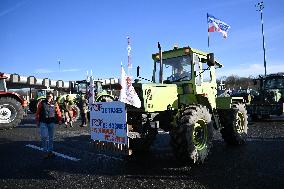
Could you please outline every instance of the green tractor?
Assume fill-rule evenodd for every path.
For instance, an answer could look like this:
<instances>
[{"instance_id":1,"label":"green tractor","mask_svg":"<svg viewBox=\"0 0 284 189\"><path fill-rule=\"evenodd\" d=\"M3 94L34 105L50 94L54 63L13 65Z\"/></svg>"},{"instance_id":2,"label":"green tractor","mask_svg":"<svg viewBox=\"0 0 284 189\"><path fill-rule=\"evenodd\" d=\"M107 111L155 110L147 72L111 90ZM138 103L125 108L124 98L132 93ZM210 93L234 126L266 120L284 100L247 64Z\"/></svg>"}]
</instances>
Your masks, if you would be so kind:
<instances>
[{"instance_id":1,"label":"green tractor","mask_svg":"<svg viewBox=\"0 0 284 189\"><path fill-rule=\"evenodd\" d=\"M254 94L250 104L246 107L248 107L248 112L250 115L253 121L255 121L261 118L270 118L271 115L276 115L278 116L283 115L284 109L284 73L279 73L277 74L270 74L266 76L259 76L259 78L258 79L254 79L254 84L259 86L258 91L256 94Z\"/></svg>"},{"instance_id":2,"label":"green tractor","mask_svg":"<svg viewBox=\"0 0 284 189\"><path fill-rule=\"evenodd\" d=\"M148 150L154 141L159 129L169 132L171 137L171 144L174 154L179 161L186 163L202 163L207 157L212 146L213 134L213 129L219 130L225 142L230 145L238 145L245 142L247 134L247 112L242 97L217 97L217 86L215 73L215 69L223 67L222 65L214 59L214 54L201 51L188 47L180 48L176 47L172 50L162 52L160 45L158 43L159 53L153 54L154 65L152 83L141 83L138 79L133 85L142 103L142 108L137 108L127 104L127 121L130 141L129 146L133 153ZM139 79L139 68L138 66L137 73Z\"/></svg>"},{"instance_id":3,"label":"green tractor","mask_svg":"<svg viewBox=\"0 0 284 189\"><path fill-rule=\"evenodd\" d=\"M46 93L50 91L51 92L53 92L53 89L40 89L36 90L35 98L31 99L29 104L29 108L30 112L35 113L36 113L37 109L38 102L41 100L46 98Z\"/></svg>"}]
</instances>

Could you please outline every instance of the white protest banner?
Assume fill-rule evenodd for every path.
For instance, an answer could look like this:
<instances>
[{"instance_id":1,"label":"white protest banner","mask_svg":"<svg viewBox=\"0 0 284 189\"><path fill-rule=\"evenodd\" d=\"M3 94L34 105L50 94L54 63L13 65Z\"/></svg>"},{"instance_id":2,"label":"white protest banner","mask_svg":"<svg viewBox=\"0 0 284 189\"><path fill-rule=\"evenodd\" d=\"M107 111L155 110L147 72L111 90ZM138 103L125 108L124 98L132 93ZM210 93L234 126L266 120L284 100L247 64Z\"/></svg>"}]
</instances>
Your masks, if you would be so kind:
<instances>
[{"instance_id":1,"label":"white protest banner","mask_svg":"<svg viewBox=\"0 0 284 189\"><path fill-rule=\"evenodd\" d=\"M125 108L125 104L121 102L117 101L112 101L114 102L97 102L91 105L90 108L90 118L91 138L94 140L109 142L111 142L119 144L127 144L128 140L127 134L126 113Z\"/></svg>"}]
</instances>

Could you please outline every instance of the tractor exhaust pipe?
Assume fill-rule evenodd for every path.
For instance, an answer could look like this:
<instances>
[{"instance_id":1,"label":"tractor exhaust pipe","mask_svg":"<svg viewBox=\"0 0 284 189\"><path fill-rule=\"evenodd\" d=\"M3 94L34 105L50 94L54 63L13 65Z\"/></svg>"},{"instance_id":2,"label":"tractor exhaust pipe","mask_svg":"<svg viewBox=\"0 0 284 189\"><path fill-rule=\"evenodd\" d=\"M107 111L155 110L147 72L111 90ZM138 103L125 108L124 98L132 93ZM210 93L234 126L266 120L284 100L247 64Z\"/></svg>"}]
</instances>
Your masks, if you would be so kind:
<instances>
[{"instance_id":1,"label":"tractor exhaust pipe","mask_svg":"<svg viewBox=\"0 0 284 189\"><path fill-rule=\"evenodd\" d=\"M162 51L160 43L158 42L159 55L160 59L160 66L159 79L159 83L163 84L163 68L162 55Z\"/></svg>"}]
</instances>

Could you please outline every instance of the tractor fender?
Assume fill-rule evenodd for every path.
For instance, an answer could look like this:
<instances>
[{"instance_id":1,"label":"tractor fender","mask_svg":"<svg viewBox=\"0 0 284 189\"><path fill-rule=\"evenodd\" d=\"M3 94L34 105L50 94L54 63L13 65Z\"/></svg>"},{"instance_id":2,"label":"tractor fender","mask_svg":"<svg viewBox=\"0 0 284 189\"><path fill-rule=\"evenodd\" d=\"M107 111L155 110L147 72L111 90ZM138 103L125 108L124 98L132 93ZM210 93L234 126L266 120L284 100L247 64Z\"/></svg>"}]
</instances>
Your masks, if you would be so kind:
<instances>
[{"instance_id":1,"label":"tractor fender","mask_svg":"<svg viewBox=\"0 0 284 189\"><path fill-rule=\"evenodd\" d=\"M217 109L228 109L232 108L232 105L238 103L242 103L244 102L244 98L242 97L217 97L216 100L216 105Z\"/></svg>"},{"instance_id":2,"label":"tractor fender","mask_svg":"<svg viewBox=\"0 0 284 189\"><path fill-rule=\"evenodd\" d=\"M16 99L17 101L21 103L22 107L26 107L27 105L27 101L22 99L18 93L12 92L0 92L0 97L8 97Z\"/></svg>"}]
</instances>

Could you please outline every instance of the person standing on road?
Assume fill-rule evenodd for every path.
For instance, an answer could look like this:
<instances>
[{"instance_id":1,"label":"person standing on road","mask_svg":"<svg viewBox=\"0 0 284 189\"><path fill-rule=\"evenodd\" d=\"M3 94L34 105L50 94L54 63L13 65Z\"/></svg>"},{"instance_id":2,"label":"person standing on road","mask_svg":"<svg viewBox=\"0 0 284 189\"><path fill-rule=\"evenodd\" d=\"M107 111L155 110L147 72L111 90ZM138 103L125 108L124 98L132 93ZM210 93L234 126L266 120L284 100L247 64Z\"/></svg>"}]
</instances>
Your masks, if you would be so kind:
<instances>
[{"instance_id":1,"label":"person standing on road","mask_svg":"<svg viewBox=\"0 0 284 189\"><path fill-rule=\"evenodd\" d=\"M65 118L65 127L67 128L69 124L71 128L72 126L73 128L73 108L74 104L72 100L70 98L68 94L64 100L63 105L64 114Z\"/></svg>"},{"instance_id":2,"label":"person standing on road","mask_svg":"<svg viewBox=\"0 0 284 189\"><path fill-rule=\"evenodd\" d=\"M79 104L78 104L81 114L81 118L82 122L80 126L83 127L87 126L87 121L88 117L87 119L88 105L88 101L84 95L82 95L79 101Z\"/></svg>"},{"instance_id":3,"label":"person standing on road","mask_svg":"<svg viewBox=\"0 0 284 189\"><path fill-rule=\"evenodd\" d=\"M39 102L37 109L36 116L36 120L37 124L40 128L40 133L43 150L45 153L44 158L47 158L55 156L54 155L52 151L53 151L53 147L54 127L57 121L60 125L61 123L62 117L59 106L58 106L57 102L53 100L53 95L51 92L47 92L46 97L47 98Z\"/></svg>"}]
</instances>

